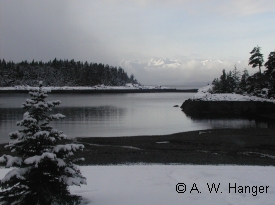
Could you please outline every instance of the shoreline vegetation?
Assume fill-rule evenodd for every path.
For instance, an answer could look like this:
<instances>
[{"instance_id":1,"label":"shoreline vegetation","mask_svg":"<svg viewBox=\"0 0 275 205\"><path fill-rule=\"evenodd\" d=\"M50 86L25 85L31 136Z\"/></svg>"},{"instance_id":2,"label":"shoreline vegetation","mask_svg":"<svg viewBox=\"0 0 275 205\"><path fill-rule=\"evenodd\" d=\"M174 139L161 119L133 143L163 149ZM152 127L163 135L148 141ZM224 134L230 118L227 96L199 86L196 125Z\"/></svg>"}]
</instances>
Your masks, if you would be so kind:
<instances>
[{"instance_id":1,"label":"shoreline vegetation","mask_svg":"<svg viewBox=\"0 0 275 205\"><path fill-rule=\"evenodd\" d=\"M92 63L70 60L59 60L55 58L53 61L44 62L40 61L34 61L30 62L26 61L23 61L19 63L15 63L11 61L0 60L0 86L6 87L10 86L23 85L36 86L39 81L43 81L43 84L47 86L92 86L99 85L103 84L111 86L121 86L130 83L135 84L139 84L132 73L129 77L122 67L118 68L100 63Z\"/></svg>"},{"instance_id":2,"label":"shoreline vegetation","mask_svg":"<svg viewBox=\"0 0 275 205\"><path fill-rule=\"evenodd\" d=\"M206 165L220 165L218 164L238 165L275 166L275 128L244 128L242 129L215 129L184 132L167 135L145 136L119 137L95 137L83 138L79 137L71 140L67 140L67 143L82 143L85 147L82 153L78 153L73 157L78 158L84 157L85 161L78 163L81 165L111 165L141 163L150 164L183 164ZM0 147L1 154L7 154L8 150L4 149L4 143Z\"/></svg>"}]
</instances>

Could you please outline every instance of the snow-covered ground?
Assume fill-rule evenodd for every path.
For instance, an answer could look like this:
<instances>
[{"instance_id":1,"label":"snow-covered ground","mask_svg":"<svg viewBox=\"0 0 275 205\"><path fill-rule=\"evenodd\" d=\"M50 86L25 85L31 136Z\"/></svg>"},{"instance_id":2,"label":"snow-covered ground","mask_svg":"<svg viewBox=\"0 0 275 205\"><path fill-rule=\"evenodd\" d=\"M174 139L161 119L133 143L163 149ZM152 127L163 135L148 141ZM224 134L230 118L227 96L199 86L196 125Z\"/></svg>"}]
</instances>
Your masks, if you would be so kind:
<instances>
[{"instance_id":1,"label":"snow-covered ground","mask_svg":"<svg viewBox=\"0 0 275 205\"><path fill-rule=\"evenodd\" d=\"M275 167L243 166L206 166L184 165L122 165L118 166L85 166L81 168L83 175L87 177L88 185L80 187L71 187L72 193L81 195L87 202L87 204L96 205L151 205L156 204L160 205L175 204L210 205L241 205L250 204L248 205L258 204L273 205L275 201L275 184L274 186L275 175L274 177ZM186 186L186 190L183 194L176 191L176 185L183 182ZM184 185L178 185L178 191L183 193ZM240 187L250 186L250 193L247 188L246 193ZM220 185L217 194L212 187L214 182L217 191L217 186ZM235 187L235 182L237 188L229 188L229 183L231 187ZM213 192L210 193L211 187Z\"/></svg>"},{"instance_id":2,"label":"snow-covered ground","mask_svg":"<svg viewBox=\"0 0 275 205\"><path fill-rule=\"evenodd\" d=\"M275 187L274 183L275 177L275 167L267 166L227 166L223 165L215 166L191 165L120 165L116 166L84 166L80 167L83 175L87 177L87 184L80 187L74 186L70 187L71 193L81 195L84 200L82 204L91 205L152 205L156 204L161 205L175 204L200 205L273 205L275 201ZM0 176L2 179L9 169L0 169ZM185 185L187 190L184 192Z\"/></svg>"},{"instance_id":3,"label":"snow-covered ground","mask_svg":"<svg viewBox=\"0 0 275 205\"><path fill-rule=\"evenodd\" d=\"M274 99L270 99L262 98L254 96L244 95L234 93L230 94L231 93L217 94L211 94L212 85L208 85L199 89L192 99L194 100L211 101L258 101L273 102L274 104L275 100Z\"/></svg>"},{"instance_id":4,"label":"snow-covered ground","mask_svg":"<svg viewBox=\"0 0 275 205\"><path fill-rule=\"evenodd\" d=\"M58 87L46 87L47 89L52 90L113 90L138 89L171 89L171 88L160 86L146 86L135 84L134 84L129 83L124 86L107 86L103 85L89 86L80 86L72 87L68 86ZM0 87L0 90L29 90L32 88L39 88L37 87L33 87L26 85L21 85L23 86L5 87Z\"/></svg>"}]
</instances>

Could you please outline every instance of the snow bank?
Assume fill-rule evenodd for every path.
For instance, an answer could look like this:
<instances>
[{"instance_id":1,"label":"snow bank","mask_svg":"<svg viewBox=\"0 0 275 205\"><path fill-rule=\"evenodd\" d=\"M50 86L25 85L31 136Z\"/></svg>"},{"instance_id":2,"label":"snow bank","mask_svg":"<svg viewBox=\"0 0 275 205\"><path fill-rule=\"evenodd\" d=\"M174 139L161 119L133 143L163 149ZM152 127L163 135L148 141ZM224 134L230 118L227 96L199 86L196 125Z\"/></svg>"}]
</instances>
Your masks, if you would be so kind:
<instances>
[{"instance_id":1,"label":"snow bank","mask_svg":"<svg viewBox=\"0 0 275 205\"><path fill-rule=\"evenodd\" d=\"M233 94L228 93L220 94L211 94L211 92L213 85L209 85L199 89L197 93L193 96L192 100L209 101L252 101L271 102L275 103L275 100L257 97L255 96L244 95L232 93Z\"/></svg>"},{"instance_id":2,"label":"snow bank","mask_svg":"<svg viewBox=\"0 0 275 205\"><path fill-rule=\"evenodd\" d=\"M133 84L129 83L124 86L105 86L104 84L100 85L92 86L77 86L73 87L69 86L55 87L44 87L42 88L49 92L51 90L120 90L139 89L171 89L171 88L160 86L145 86L137 84ZM5 87L0 87L0 90L25 90L38 89L38 87L31 87L27 85L21 85L23 86Z\"/></svg>"}]
</instances>

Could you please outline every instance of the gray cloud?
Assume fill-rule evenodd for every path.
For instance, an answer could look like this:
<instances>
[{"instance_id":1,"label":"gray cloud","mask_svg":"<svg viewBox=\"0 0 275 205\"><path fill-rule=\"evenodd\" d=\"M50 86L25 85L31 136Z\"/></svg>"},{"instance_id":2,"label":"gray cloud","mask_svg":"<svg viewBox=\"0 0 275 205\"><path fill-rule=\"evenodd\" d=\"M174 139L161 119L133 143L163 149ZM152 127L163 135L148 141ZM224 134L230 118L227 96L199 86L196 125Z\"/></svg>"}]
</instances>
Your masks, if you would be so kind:
<instances>
[{"instance_id":1,"label":"gray cloud","mask_svg":"<svg viewBox=\"0 0 275 205\"><path fill-rule=\"evenodd\" d=\"M116 58L111 46L106 45L103 39L96 32L86 32L79 26L79 22L75 21L71 8L66 3L66 1L62 1L58 3L51 1L12 1L7 4L1 3L1 6L4 12L2 15L4 18L1 22L1 50L1 57L16 61L25 60L49 60L55 58L73 58L79 60L114 62Z\"/></svg>"},{"instance_id":2,"label":"gray cloud","mask_svg":"<svg viewBox=\"0 0 275 205\"><path fill-rule=\"evenodd\" d=\"M23 60L39 60L48 61L54 58L65 59L71 59L108 64L115 66L119 66L122 59L138 60L144 62L153 57L163 58L167 57L185 61L184 65L174 68L148 67L142 64L136 65L136 67L125 67L128 73L134 73L139 80L146 84L157 84L162 81L167 84L177 82L201 81L205 79L209 81L220 75L222 68L233 69L234 64L222 65L210 63L204 66L197 62L198 59L229 59L232 55L236 60L249 58L249 51L258 44L262 47L265 59L273 49L274 38L273 17L270 13L268 17L259 14L275 11L275 2L266 0L262 1L250 0L234 0L224 1L212 0L208 1L174 0L85 0L81 1L67 0L52 1L34 0L8 1L0 1L0 58L17 62ZM256 19L253 14L258 14ZM246 63L240 68L246 67Z\"/></svg>"}]
</instances>

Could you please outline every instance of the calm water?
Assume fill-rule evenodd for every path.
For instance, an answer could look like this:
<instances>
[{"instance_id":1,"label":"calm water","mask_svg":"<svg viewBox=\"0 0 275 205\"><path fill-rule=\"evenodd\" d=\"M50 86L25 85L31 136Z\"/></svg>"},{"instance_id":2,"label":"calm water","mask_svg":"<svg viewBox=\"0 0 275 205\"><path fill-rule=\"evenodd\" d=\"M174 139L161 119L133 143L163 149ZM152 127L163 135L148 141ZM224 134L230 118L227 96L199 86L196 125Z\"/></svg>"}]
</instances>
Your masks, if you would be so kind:
<instances>
[{"instance_id":1,"label":"calm water","mask_svg":"<svg viewBox=\"0 0 275 205\"><path fill-rule=\"evenodd\" d=\"M65 119L53 123L53 127L63 131L71 138L78 137L88 137L127 136L169 134L180 132L216 128L231 128L254 127L267 127L267 123L261 122L257 123L253 120L243 119L213 119L193 120L185 115L179 107L172 107L175 105L181 105L183 101L193 96L195 93L143 93L139 94L50 94L47 100L61 100L62 104L55 111L66 115ZM16 122L22 119L24 110L20 108L25 99L30 97L28 94L0 94L0 143L9 141L8 133L17 130Z\"/></svg>"}]
</instances>

